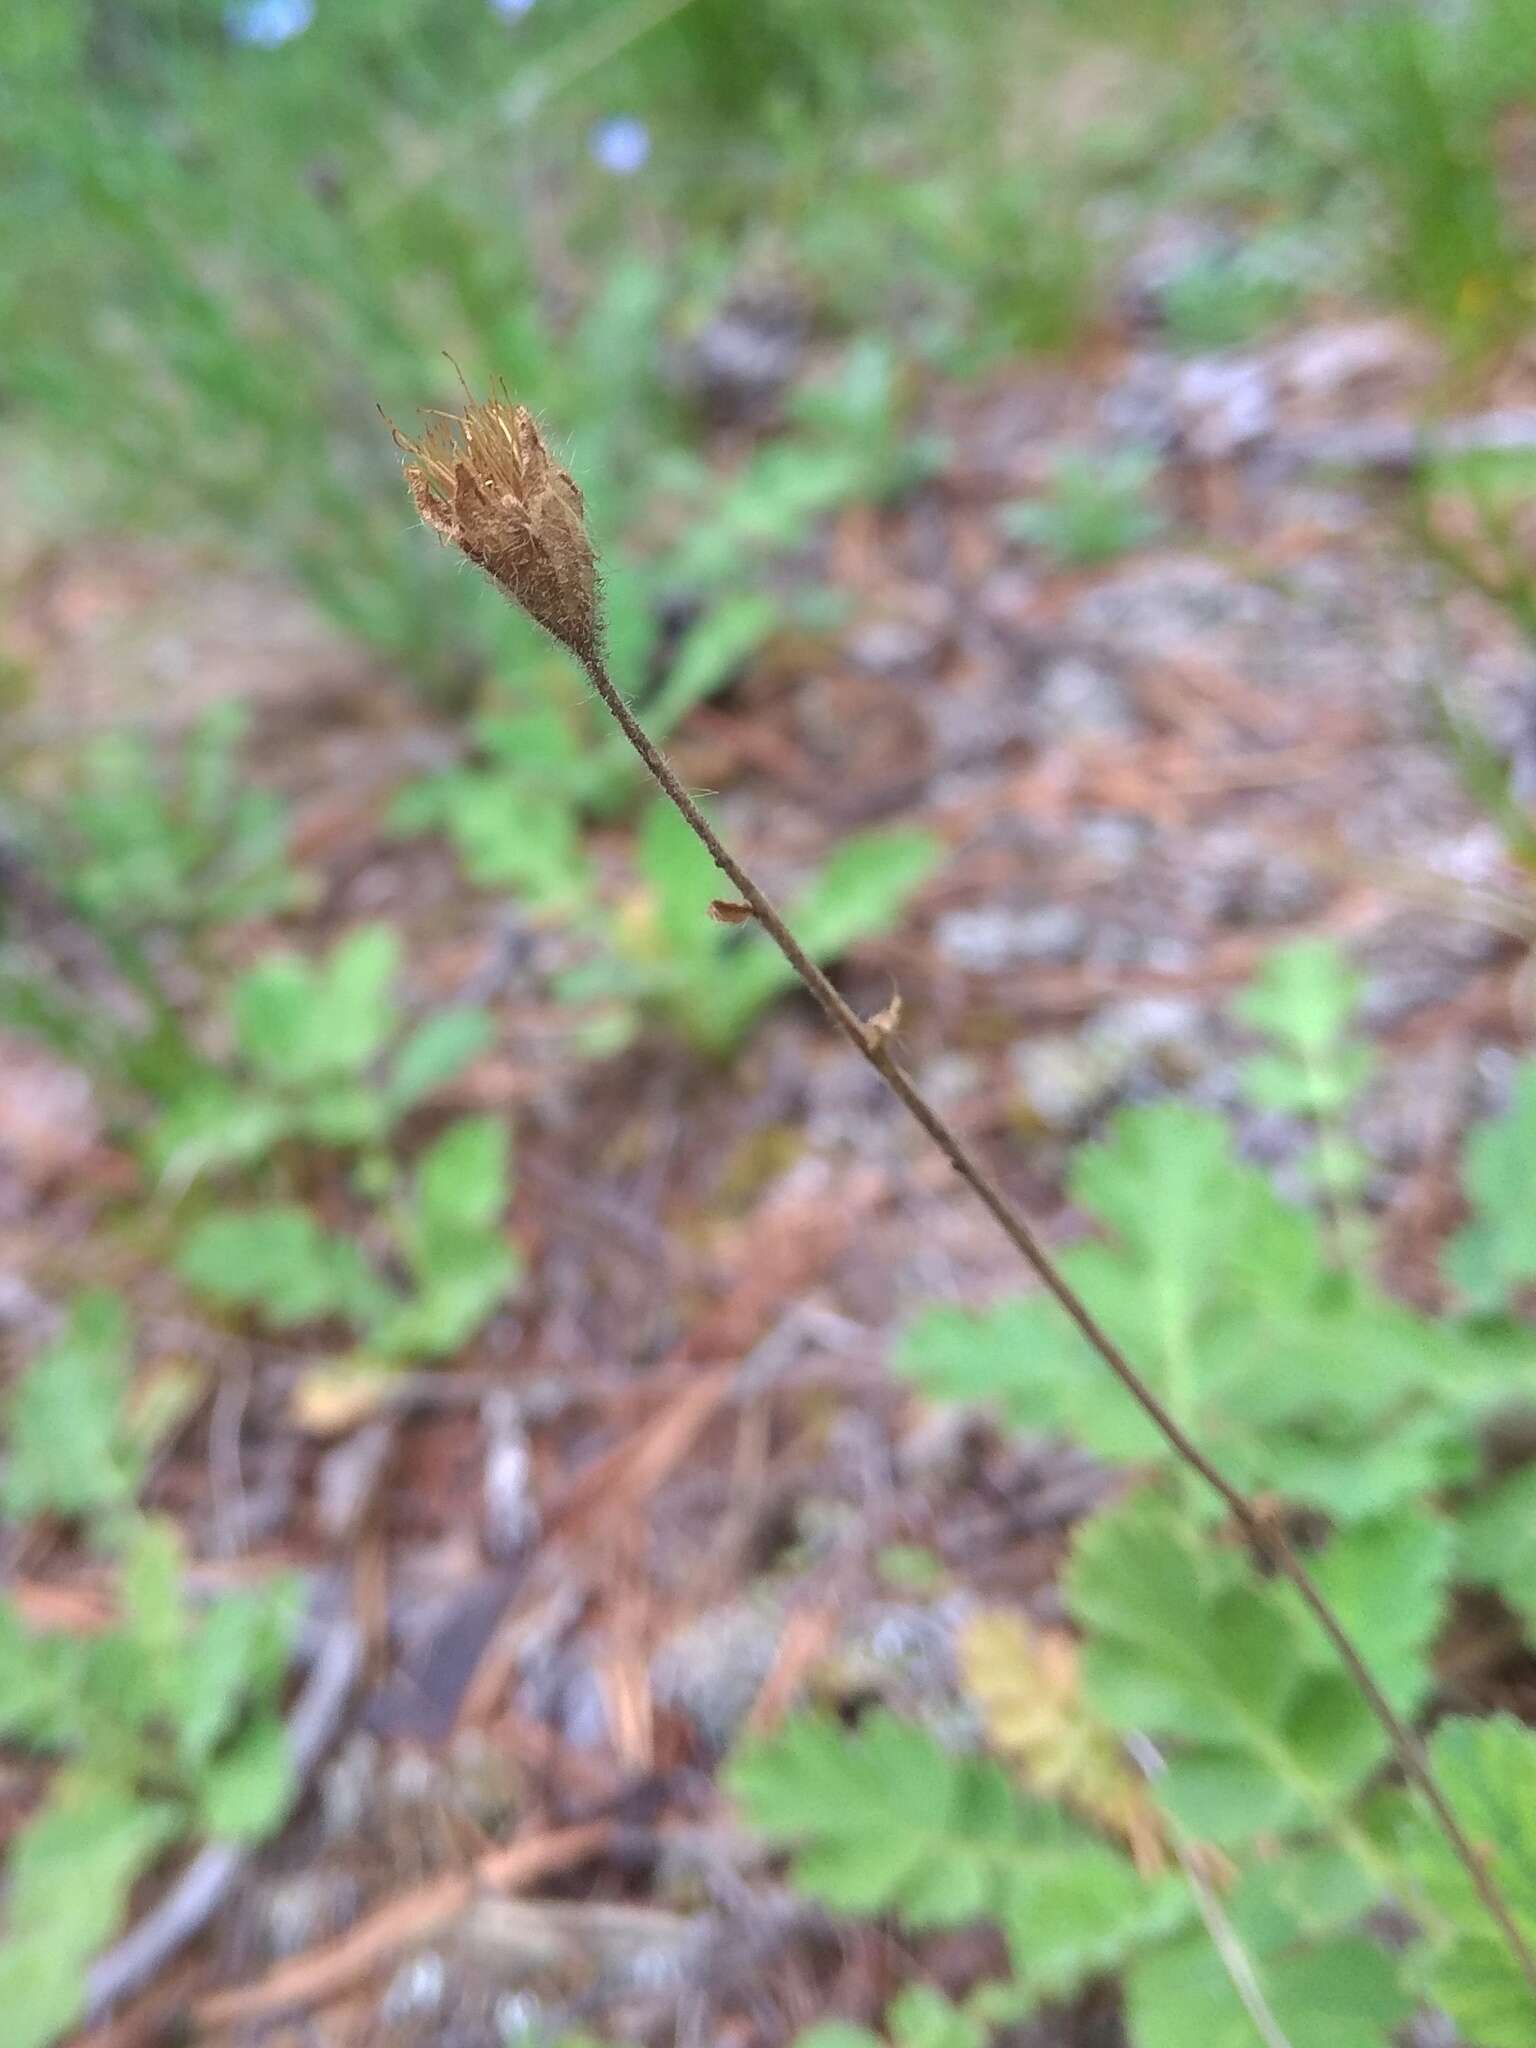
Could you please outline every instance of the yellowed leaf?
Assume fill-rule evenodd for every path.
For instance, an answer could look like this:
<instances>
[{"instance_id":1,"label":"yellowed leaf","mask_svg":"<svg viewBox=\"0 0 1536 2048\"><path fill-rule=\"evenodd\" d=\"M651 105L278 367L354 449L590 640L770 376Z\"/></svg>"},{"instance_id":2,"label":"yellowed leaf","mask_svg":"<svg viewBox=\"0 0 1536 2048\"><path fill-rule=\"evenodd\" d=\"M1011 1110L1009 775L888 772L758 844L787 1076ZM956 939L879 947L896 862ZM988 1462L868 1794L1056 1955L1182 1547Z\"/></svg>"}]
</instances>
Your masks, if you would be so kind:
<instances>
[{"instance_id":1,"label":"yellowed leaf","mask_svg":"<svg viewBox=\"0 0 1536 2048\"><path fill-rule=\"evenodd\" d=\"M1140 1869L1159 1869L1167 1859L1160 1824L1145 1785L1109 1729L1093 1717L1082 1701L1076 1646L1065 1632L1038 1630L1017 1614L995 1610L978 1614L960 1633L959 1656L963 1679L982 1716L991 1745L1014 1766L1032 1791L1062 1802L1127 1843Z\"/></svg>"},{"instance_id":2,"label":"yellowed leaf","mask_svg":"<svg viewBox=\"0 0 1536 2048\"><path fill-rule=\"evenodd\" d=\"M328 1437L341 1435L372 1415L383 1405L390 1391L389 1369L364 1357L328 1362L308 1369L293 1387L289 1406L291 1419L300 1428L313 1436Z\"/></svg>"}]
</instances>

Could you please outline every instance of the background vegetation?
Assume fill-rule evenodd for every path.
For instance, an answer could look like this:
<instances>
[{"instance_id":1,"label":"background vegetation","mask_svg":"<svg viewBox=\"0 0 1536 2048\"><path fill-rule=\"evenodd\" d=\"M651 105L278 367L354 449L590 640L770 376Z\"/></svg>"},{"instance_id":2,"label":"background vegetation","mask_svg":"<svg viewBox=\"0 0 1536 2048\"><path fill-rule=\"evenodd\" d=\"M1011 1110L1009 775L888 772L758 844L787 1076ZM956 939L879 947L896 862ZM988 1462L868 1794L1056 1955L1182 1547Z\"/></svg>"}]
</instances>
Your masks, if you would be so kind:
<instances>
[{"instance_id":1,"label":"background vegetation","mask_svg":"<svg viewBox=\"0 0 1536 2048\"><path fill-rule=\"evenodd\" d=\"M601 1698L597 1793L500 1803L483 1835L532 1836L595 1813L615 1826L731 1831L735 1892L665 1890L659 1849L571 1878L555 1909L592 1904L700 1915L753 1884L796 1944L790 1996L700 1976L561 1989L559 1970L528 1963L468 2015L384 2002L326 2007L325 2039L649 2039L982 2048L991 2041L1359 2048L1454 2028L1469 2048L1533 2048L1536 2005L1308 1616L1253 1563L1044 1301L1000 1293L989 1255L901 1192L921 1182L878 1112L828 1078L827 1054L758 933L710 919L714 875L566 669L497 596L414 528L381 410L406 428L497 378L547 422L578 477L602 551L615 676L779 882L817 960L838 964L871 1014L900 987L919 1056L975 1107L1008 1181L1048 1207L1081 1290L1177 1415L1292 1532L1402 1712L1425 1729L1442 1783L1534 1943L1536 1073L1527 954L1536 920L1536 24L1523 0L51 0L0 23L5 639L0 643L0 1056L88 1099L91 1138L35 1163L4 1113L6 1593L0 1602L5 1927L0 2004L13 2048L50 2048L114 2007L99 1968L124 1930L174 1891L201 1851L235 1850L190 1962L171 1951L133 2008L149 2040L210 1986L279 1968L282 1942L250 1931L287 1856L330 1868L336 1835L296 1730L303 1678L340 1614L365 1633L378 1690L409 1638L400 1607L421 1537L373 1497L367 1535L325 1515L322 1469L371 1443L409 1472L434 1415L464 1409L515 1497L499 1539L478 1532L478 1481L434 1525L458 1583L498 1540L544 1599L566 1574ZM1206 995L1224 1066L1145 1035L1128 1049L1068 991L1069 1029L1047 1043L1033 973L989 994L987 947L1056 959L1019 827L1054 816L1075 859L1146 813L1176 838L1203 775L1285 793L1308 735L1257 714L1233 781L1179 648L1152 715L1161 755L1118 757L1111 716L1055 789L1026 765L1056 760L1072 676L1054 700L1043 681L1073 605L1183 587L1181 561L1242 577L1255 605L1305 556L1367 526L1358 587L1302 586L1301 616L1380 602L1409 640L1470 652L1380 713L1392 748L1438 763L1392 872L1312 845L1318 892L1260 945L1129 963L1136 993ZM623 1411L564 1433L551 1382L718 1360L739 1434L697 1452L791 1474L781 1542L735 1543L732 1600L768 1604L775 1644L743 1707L683 1733L621 1691L624 1608L560 1543L604 1527L604 1477L650 1501L696 1438L670 1453ZM204 670L151 653L149 683L81 711L57 660L56 588L89 620L125 563L248 654L282 616L324 648L321 687L245 687L240 658ZM1418 1050L1383 1015L1368 921L1384 904L1492 934L1470 990L1439 988L1460 1076L1445 1128L1406 1168L1371 1123ZM790 1390L753 1378L765 1333L852 1303L903 1392L892 1444L944 1431L962 1483L903 1451L874 1497L833 1507L815 1461L861 1398L857 1381ZM1092 1475L1046 1565L980 1572L945 1550L1021 1441ZM774 1199L826 1178L899 1275L821 1299L781 1270ZM895 1588L943 1638L941 1678L918 1697L869 1674L845 1640ZM1351 439L1348 393L1320 424L1299 344L1385 346L1387 440ZM629 1232L662 1279L654 1322L592 1303ZM243 1439L286 1461L280 1511L230 1534ZM1440 880L1413 873L1448 805L1482 864ZM774 1601L800 1573L833 1619L809 1655ZM913 735L971 702L976 734L945 773ZM647 1627L681 1595L655 1529L628 1566L653 1576ZM527 1723L558 1718L507 1650L501 1689ZM1304 689L1307 651L1265 634L1279 703ZM748 1329L709 1320L759 1260L767 1277ZM907 637L858 638L867 607L899 581ZM1019 766L994 812L971 810L978 761ZM1025 1076L1003 1110L985 1076L994 1056ZM895 717L891 758L853 751Z\"/></svg>"}]
</instances>

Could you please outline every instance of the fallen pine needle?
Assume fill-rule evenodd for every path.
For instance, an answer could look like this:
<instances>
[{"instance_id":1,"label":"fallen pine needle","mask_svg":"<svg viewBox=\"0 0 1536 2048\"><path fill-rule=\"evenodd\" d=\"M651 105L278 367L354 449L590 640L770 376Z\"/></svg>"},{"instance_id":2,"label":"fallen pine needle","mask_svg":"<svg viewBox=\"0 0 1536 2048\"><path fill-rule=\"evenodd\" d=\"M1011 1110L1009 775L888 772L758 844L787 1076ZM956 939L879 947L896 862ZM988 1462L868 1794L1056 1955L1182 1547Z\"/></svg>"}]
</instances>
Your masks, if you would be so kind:
<instances>
[{"instance_id":1,"label":"fallen pine needle","mask_svg":"<svg viewBox=\"0 0 1536 2048\"><path fill-rule=\"evenodd\" d=\"M192 2017L199 2028L219 2028L330 2002L406 1948L432 1939L458 1918L481 1892L519 1891L540 1879L571 1868L599 1853L612 1840L612 1825L601 1822L541 1834L488 1853L466 1871L439 1878L381 1906L339 1938L306 1951L252 1983L212 1994L195 2005Z\"/></svg>"}]
</instances>

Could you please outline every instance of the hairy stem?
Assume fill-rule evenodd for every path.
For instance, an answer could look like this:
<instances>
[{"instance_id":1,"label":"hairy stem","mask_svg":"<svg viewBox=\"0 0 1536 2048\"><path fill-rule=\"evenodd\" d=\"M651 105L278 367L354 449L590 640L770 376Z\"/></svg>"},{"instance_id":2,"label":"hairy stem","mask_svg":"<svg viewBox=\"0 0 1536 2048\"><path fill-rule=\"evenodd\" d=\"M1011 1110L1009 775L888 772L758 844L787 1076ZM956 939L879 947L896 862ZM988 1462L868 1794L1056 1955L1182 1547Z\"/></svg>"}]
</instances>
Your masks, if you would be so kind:
<instances>
[{"instance_id":1,"label":"hairy stem","mask_svg":"<svg viewBox=\"0 0 1536 2048\"><path fill-rule=\"evenodd\" d=\"M580 657L592 684L658 787L678 811L837 1031L877 1070L901 1103L983 1205L1093 1350L1157 1429L1172 1451L1218 1496L1258 1553L1292 1583L1382 1728L1406 1777L1419 1791L1536 1997L1536 1957L1476 1848L1465 1832L1430 1770L1423 1745L1383 1692L1341 1620L1281 1527L1223 1474L1144 1379L1057 1266L1029 1220L941 1113L933 1106L891 1053L884 1034L866 1025L799 943L779 911L719 837L593 652Z\"/></svg>"}]
</instances>

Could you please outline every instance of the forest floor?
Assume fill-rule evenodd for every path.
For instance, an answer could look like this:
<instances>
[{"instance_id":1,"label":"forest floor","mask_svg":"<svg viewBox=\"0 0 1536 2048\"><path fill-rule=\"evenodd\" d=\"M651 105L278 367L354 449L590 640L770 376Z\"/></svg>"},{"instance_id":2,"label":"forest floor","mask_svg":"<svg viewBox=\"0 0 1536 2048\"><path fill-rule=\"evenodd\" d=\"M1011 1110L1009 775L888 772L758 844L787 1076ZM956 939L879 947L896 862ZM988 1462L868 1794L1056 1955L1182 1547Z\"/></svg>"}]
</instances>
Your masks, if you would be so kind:
<instances>
[{"instance_id":1,"label":"forest floor","mask_svg":"<svg viewBox=\"0 0 1536 2048\"><path fill-rule=\"evenodd\" d=\"M603 1065L581 1056L549 987L571 941L463 881L441 845L390 836L388 797L443 741L417 698L274 591L157 545L113 539L28 560L4 637L34 686L15 722L34 761L108 717L175 729L225 693L254 704L256 770L296 805L298 855L322 880L308 918L315 939L374 914L402 927L413 991L487 1003L498 1035L449 1104L511 1113L518 1133L513 1229L530 1278L453 1373L402 1375L361 1418L306 1398L303 1349L190 1323L170 1281L119 1232L112 1255L156 1353L196 1356L218 1387L160 1460L149 1501L183 1519L210 1584L294 1562L314 1576L316 1632L360 1628L365 1666L294 1825L254 1859L209 1933L92 2044L128 2048L190 2000L213 2038L285 2048L481 2048L546 2012L614 2038L767 2048L828 2010L874 2013L912 1965L893 1937L836 1929L791 1897L734 1825L715 1772L742 1729L770 1727L796 1697L892 1703L963 1720L954 1631L983 1602L1059 1617L1056 1572L1074 1521L1112 1482L1073 1447L1005 1438L977 1416L926 1410L884 1367L903 1319L934 1300L986 1301L1022 1282L1008 1249L865 1068L797 997L780 1003L728 1070L657 1034ZM1358 1119L1392 1285L1433 1302L1436 1248L1458 1213L1459 1136L1495 1100L1532 1007L1516 886L1496 829L1469 799L1437 727L1436 693L1452 689L1530 772L1536 761L1531 652L1496 605L1446 584L1408 532L1400 467L1446 368L1409 322L1341 316L1217 358L1181 358L1135 336L1104 343L1072 369L1022 367L927 398L924 422L948 444L941 469L897 505L839 515L814 568L848 603L835 631L779 638L682 731L676 758L777 886L857 824L922 821L949 855L896 937L862 947L840 980L866 1014L901 992L903 1057L1058 1243L1081 1231L1060 1183L1068 1148L1114 1104L1175 1091L1231 1114L1251 1155L1285 1176L1301 1134L1244 1103L1231 999L1277 942L1304 932L1338 937L1368 977L1366 1021L1387 1055ZM0 1318L28 1348L135 1179L83 1077L29 1045L0 1046ZM1057 451L1103 435L1165 448L1161 537L1095 569L1065 571L1000 535L996 508L1040 486ZM83 1567L38 1545L23 1561L22 1591L57 1612L94 1596ZM1083 2048L1117 2038L1112 2002L1090 2003L1018 2038ZM508 1896L496 1848L513 1830L547 1859L532 1895ZM975 1976L977 1936L929 1947L929 1975ZM1532 377L1517 367L1460 411L1521 406Z\"/></svg>"}]
</instances>

